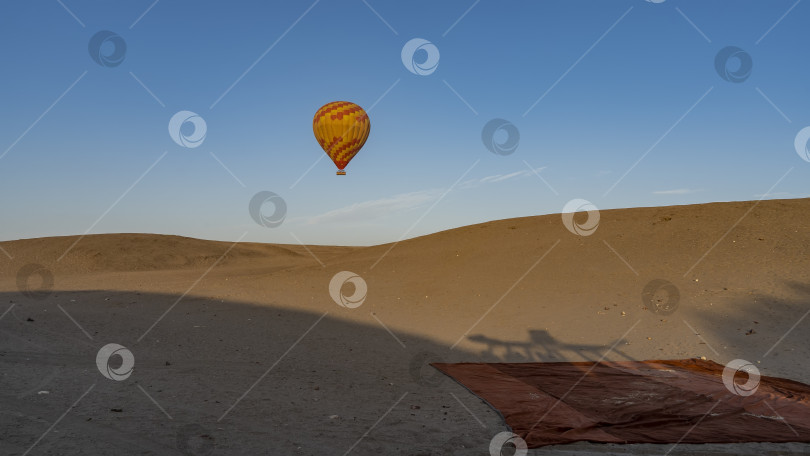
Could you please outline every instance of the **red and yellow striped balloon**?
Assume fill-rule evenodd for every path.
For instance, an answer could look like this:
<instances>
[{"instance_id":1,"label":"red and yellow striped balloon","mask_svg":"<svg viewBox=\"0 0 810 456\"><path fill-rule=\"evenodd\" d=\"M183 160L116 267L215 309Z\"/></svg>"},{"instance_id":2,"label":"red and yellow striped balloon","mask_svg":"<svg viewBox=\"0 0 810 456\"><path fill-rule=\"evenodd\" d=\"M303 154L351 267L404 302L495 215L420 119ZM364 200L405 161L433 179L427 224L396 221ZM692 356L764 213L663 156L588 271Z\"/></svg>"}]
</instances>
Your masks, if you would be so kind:
<instances>
[{"instance_id":1,"label":"red and yellow striped balloon","mask_svg":"<svg viewBox=\"0 0 810 456\"><path fill-rule=\"evenodd\" d=\"M366 142L370 131L370 121L366 112L356 104L344 101L329 102L320 108L316 113L313 120L313 129L315 137L323 149L336 165L338 169L337 175L346 175L345 168Z\"/></svg>"}]
</instances>

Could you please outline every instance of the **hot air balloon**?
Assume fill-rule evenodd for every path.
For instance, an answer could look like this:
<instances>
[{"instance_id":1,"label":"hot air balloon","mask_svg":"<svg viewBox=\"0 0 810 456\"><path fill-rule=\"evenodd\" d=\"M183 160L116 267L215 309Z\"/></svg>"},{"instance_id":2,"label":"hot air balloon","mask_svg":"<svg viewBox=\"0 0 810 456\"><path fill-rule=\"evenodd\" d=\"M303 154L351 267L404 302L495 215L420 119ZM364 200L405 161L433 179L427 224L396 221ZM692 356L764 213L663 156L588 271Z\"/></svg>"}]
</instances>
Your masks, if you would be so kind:
<instances>
[{"instance_id":1,"label":"hot air balloon","mask_svg":"<svg viewBox=\"0 0 810 456\"><path fill-rule=\"evenodd\" d=\"M341 101L336 101L325 104L317 111L313 120L313 129L315 137L325 152L332 160L338 168L337 175L346 175L345 168L366 142L370 131L370 121L366 112L359 106L351 102Z\"/></svg>"}]
</instances>

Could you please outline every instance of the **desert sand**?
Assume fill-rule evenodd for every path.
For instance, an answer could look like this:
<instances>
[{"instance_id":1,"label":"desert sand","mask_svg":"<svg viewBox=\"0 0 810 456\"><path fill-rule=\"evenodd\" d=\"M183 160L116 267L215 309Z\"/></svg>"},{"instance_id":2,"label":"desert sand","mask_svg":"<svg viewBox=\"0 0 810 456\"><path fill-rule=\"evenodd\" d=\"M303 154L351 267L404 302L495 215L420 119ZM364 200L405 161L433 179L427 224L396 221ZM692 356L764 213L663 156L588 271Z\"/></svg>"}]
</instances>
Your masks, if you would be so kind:
<instances>
[{"instance_id":1,"label":"desert sand","mask_svg":"<svg viewBox=\"0 0 810 456\"><path fill-rule=\"evenodd\" d=\"M12 455L135 454L344 455L487 455L491 437L506 429L498 413L462 387L428 366L427 362L566 361L705 357L723 364L737 358L754 362L762 374L810 382L810 319L804 318L810 310L810 199L740 202L602 211L599 226L591 236L579 236L566 229L559 214L494 221L370 248L218 242L152 234L119 234L60 237L0 242L0 402L0 453ZM603 445L584 442L530 450L537 455L797 455L810 453L809 444L659 445ZM330 279L340 271L353 271L367 283L367 297L357 308L339 306L329 295ZM131 351L135 368L126 380L106 378L97 365L97 352L111 342ZM643 299L644 287L653 280L668 280L680 293L677 302L659 293ZM19 270L29 264L40 264L53 279L52 286L35 273L19 287Z\"/></svg>"}]
</instances>

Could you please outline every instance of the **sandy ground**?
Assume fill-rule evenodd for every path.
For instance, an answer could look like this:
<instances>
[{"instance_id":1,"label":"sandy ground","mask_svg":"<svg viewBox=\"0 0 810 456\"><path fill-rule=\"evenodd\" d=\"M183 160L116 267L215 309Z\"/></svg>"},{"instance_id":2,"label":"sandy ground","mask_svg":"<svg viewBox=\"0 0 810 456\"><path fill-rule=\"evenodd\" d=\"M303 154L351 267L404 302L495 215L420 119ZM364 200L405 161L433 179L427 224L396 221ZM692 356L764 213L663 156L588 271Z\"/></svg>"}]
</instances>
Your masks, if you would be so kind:
<instances>
[{"instance_id":1,"label":"sandy ground","mask_svg":"<svg viewBox=\"0 0 810 456\"><path fill-rule=\"evenodd\" d=\"M739 357L755 363L763 374L810 382L810 319L803 318L810 309L810 200L802 199L603 211L598 229L589 237L569 233L558 215L503 220L451 230L398 243L364 248L223 243L168 236L127 234L21 240L0 244L0 454L266 455L285 454L488 455L490 438L506 429L499 415L467 390L425 365L432 361L567 361L706 357L723 364ZM610 445L579 443L531 450L529 455L794 455L810 453L809 444L669 445ZM340 271L354 271L368 286L366 299L358 308L341 307L329 295L330 280ZM116 356L98 366L97 353L112 342L133 353L134 369L126 379L114 380L122 359ZM654 280L669 281L679 292L678 300L660 290L644 298L644 287ZM353 285L346 284L342 293L353 295Z\"/></svg>"}]
</instances>

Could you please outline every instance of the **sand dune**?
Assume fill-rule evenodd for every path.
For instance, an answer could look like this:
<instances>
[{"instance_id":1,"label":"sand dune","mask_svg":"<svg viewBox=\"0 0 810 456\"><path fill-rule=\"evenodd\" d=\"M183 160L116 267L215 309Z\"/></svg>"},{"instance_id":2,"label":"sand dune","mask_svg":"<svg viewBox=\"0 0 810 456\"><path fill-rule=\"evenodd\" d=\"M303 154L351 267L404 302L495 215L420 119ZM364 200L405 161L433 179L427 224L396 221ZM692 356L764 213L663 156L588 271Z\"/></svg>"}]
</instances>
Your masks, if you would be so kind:
<instances>
[{"instance_id":1,"label":"sand dune","mask_svg":"<svg viewBox=\"0 0 810 456\"><path fill-rule=\"evenodd\" d=\"M167 270L209 267L219 259L222 266L269 265L292 265L306 255L306 249L299 245L278 245L251 243L239 243L229 250L231 242L210 241L178 236L142 234L102 234L98 235L53 237L0 242L0 246L14 257L14 263L46 263L52 271L66 274L91 272ZM308 248L327 256L354 248L350 247L313 246ZM12 272L13 264L5 263L0 268L3 273ZM228 254L220 258L226 250Z\"/></svg>"},{"instance_id":2,"label":"sand dune","mask_svg":"<svg viewBox=\"0 0 810 456\"><path fill-rule=\"evenodd\" d=\"M22 454L81 396L79 405L35 446L31 454L85 454L114 451L126 454L325 454L455 454L487 454L489 438L504 429L497 414L461 387L440 378L424 364L429 361L539 361L706 357L722 364L739 357L757 363L762 373L809 382L810 333L804 316L810 309L810 198L602 211L599 226L591 236L578 236L565 228L559 214L494 221L373 247L336 247L217 242L171 236L139 234L87 235L0 242L10 257L0 262L0 313L10 309L0 323L4 429L13 430L0 443L4 454ZM107 343L119 343L133 352L136 367L131 377L120 382L104 378L95 365L96 352ZM669 454L807 454L810 445L736 445L679 446ZM364 304L354 309L338 306L329 296L329 283L336 272L354 271L369 285ZM537 450L537 454L664 454L670 447L578 444ZM52 290L40 290L40 274L33 274L22 293L17 272L33 262L53 278ZM675 302L660 292L643 297L646 285L668 281L680 294Z\"/></svg>"}]
</instances>

